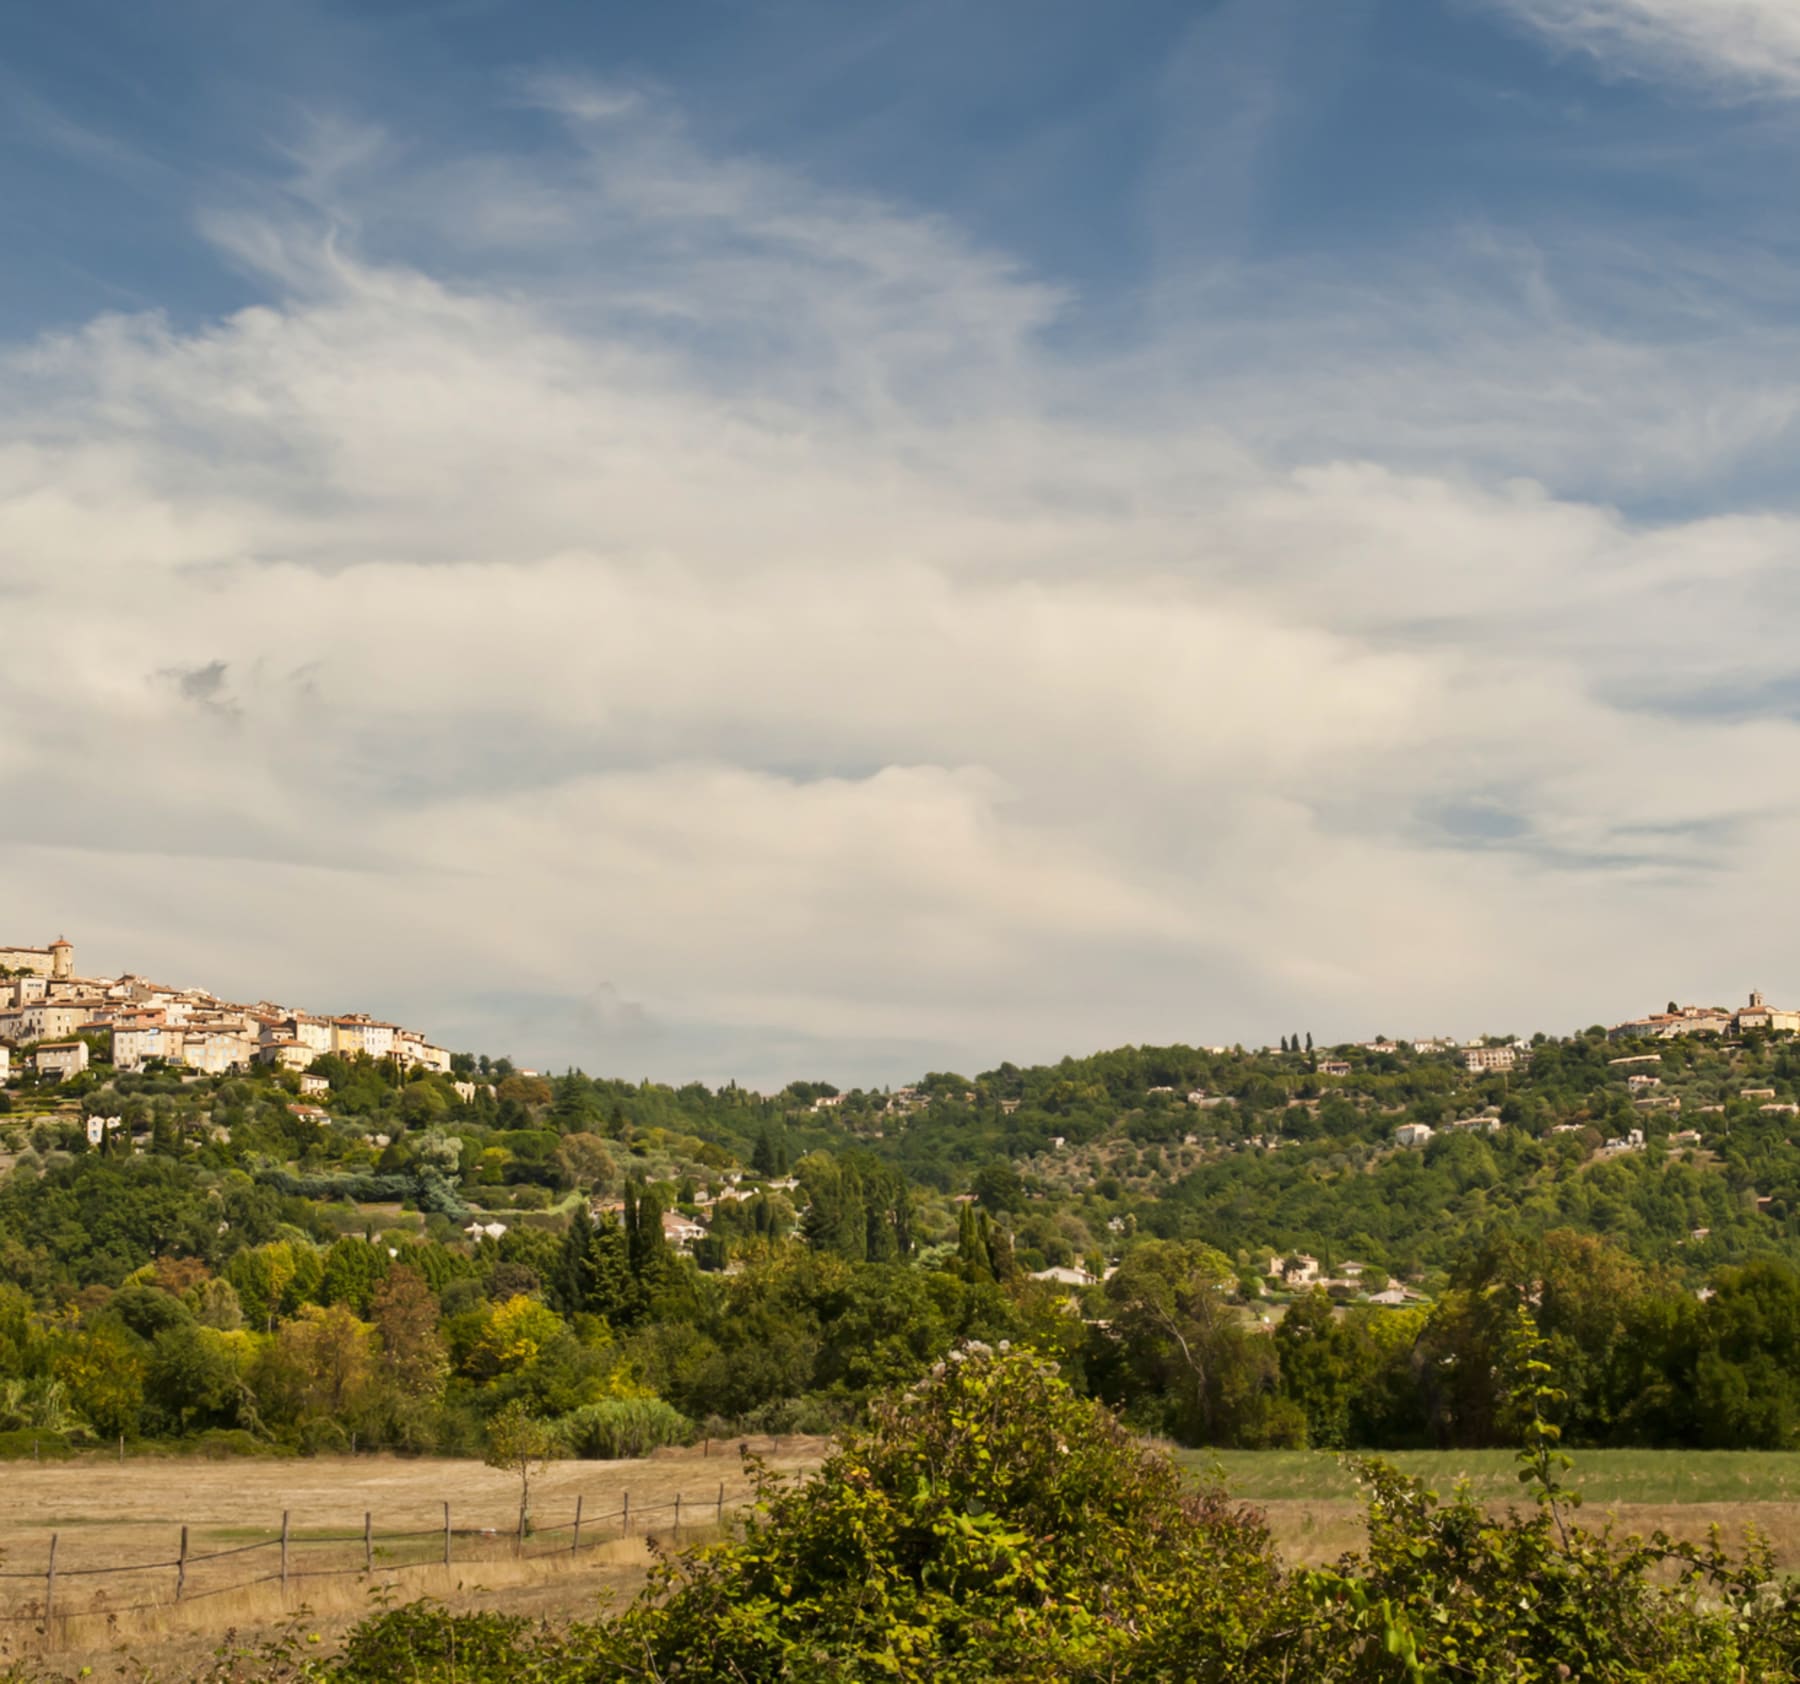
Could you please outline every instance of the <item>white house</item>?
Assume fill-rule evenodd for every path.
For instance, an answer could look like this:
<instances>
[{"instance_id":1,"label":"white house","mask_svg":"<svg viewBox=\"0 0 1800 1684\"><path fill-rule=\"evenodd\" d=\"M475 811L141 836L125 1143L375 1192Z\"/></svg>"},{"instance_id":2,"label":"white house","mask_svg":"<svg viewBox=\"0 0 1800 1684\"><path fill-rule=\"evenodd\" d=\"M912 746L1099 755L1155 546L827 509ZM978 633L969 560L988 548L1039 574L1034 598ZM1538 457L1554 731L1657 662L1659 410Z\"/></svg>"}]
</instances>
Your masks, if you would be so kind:
<instances>
[{"instance_id":1,"label":"white house","mask_svg":"<svg viewBox=\"0 0 1800 1684\"><path fill-rule=\"evenodd\" d=\"M88 1143L92 1146L100 1146L109 1134L119 1134L123 1129L124 1125L122 1116L89 1116L86 1120L86 1132Z\"/></svg>"},{"instance_id":2,"label":"white house","mask_svg":"<svg viewBox=\"0 0 1800 1684\"><path fill-rule=\"evenodd\" d=\"M703 1225L677 1212L665 1211L660 1218L665 1241L685 1250L695 1241L705 1237L708 1230Z\"/></svg>"},{"instance_id":3,"label":"white house","mask_svg":"<svg viewBox=\"0 0 1800 1684\"><path fill-rule=\"evenodd\" d=\"M1522 1059L1528 1059L1528 1049L1514 1045L1501 1046L1470 1046L1463 1049L1465 1068L1472 1073L1510 1072Z\"/></svg>"},{"instance_id":4,"label":"white house","mask_svg":"<svg viewBox=\"0 0 1800 1684\"><path fill-rule=\"evenodd\" d=\"M1422 1146L1430 1141L1434 1135L1434 1130L1428 1125L1421 1123L1406 1123L1396 1128L1394 1136L1397 1144L1402 1147Z\"/></svg>"}]
</instances>

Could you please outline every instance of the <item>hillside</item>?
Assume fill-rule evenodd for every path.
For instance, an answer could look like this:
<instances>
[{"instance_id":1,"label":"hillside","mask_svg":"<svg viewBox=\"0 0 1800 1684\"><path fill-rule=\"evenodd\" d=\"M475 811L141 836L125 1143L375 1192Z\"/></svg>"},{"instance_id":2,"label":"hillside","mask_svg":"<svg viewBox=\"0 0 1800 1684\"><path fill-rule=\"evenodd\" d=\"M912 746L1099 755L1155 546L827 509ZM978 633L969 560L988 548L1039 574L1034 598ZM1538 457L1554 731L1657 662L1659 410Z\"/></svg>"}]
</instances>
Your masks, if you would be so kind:
<instances>
[{"instance_id":1,"label":"hillside","mask_svg":"<svg viewBox=\"0 0 1800 1684\"><path fill-rule=\"evenodd\" d=\"M1508 1307L1528 1306L1568 1374L1570 1433L1591 1442L1785 1447L1800 1421L1796 1248L1798 1048L1777 1031L1650 1041L1595 1031L1485 1049L1392 1045L1286 1050L1126 1048L1040 1067L930 1074L894 1093L797 1083L777 1095L518 1072L504 1059L458 1055L447 1073L340 1055L224 1076L92 1065L58 1084L18 1076L3 1094L1 1443L139 1438L309 1449L377 1447L478 1454L501 1411L524 1412L576 1454L602 1454L747 1426L829 1430L965 1336L1024 1341L1055 1355L1080 1386L1185 1443L1483 1444L1507 1439Z\"/></svg>"}]
</instances>

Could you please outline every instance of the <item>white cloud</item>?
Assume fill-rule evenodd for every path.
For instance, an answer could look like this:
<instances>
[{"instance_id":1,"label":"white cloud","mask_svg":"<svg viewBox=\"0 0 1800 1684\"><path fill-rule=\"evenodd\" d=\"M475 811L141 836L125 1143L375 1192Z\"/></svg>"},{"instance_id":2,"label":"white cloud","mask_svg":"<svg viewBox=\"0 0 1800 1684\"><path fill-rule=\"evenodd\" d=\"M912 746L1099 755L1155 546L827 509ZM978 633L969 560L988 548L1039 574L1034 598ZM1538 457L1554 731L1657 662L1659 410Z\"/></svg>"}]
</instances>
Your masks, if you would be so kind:
<instances>
[{"instance_id":1,"label":"white cloud","mask_svg":"<svg viewBox=\"0 0 1800 1684\"><path fill-rule=\"evenodd\" d=\"M1499 0L1500 4L1555 39L1590 52L1606 62L1700 76L1723 86L1788 94L1800 93L1800 11L1788 0Z\"/></svg>"},{"instance_id":2,"label":"white cloud","mask_svg":"<svg viewBox=\"0 0 1800 1684\"><path fill-rule=\"evenodd\" d=\"M269 302L195 331L123 316L16 349L0 363L0 797L3 936L70 926L93 958L330 1007L364 1005L520 1058L666 1075L882 1077L1133 1040L1568 1023L1684 991L1778 981L1779 932L1751 912L1784 894L1795 831L1788 624L1796 522L1729 515L1655 530L1517 478L1507 436L1430 450L1373 424L1363 457L1296 420L1313 388L1148 376L1149 355L1076 363L1046 348L1061 296L943 225L698 152L653 103L562 92L579 144L559 163L487 158L405 174L364 130L333 128L301 168L306 203L209 224L269 280ZM1485 391L1455 399L1464 366L1417 356L1407 387L1479 435ZM1572 324L1550 350L1528 339L1507 376L1523 389L1571 346L1601 356ZM1169 370L1192 369L1203 339L1164 344ZM1642 356L1675 408L1683 374ZM1615 448L1637 450L1641 415L1616 422Z\"/></svg>"}]
</instances>

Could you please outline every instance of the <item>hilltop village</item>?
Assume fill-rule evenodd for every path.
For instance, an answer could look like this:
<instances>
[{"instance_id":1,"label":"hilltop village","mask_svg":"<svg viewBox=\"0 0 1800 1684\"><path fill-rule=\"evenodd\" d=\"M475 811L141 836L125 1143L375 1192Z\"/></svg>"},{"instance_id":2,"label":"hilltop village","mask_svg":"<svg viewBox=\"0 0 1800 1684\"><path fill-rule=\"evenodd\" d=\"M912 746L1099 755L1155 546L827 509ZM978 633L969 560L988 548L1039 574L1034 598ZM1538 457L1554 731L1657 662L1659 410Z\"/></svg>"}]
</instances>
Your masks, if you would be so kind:
<instances>
[{"instance_id":1,"label":"hilltop village","mask_svg":"<svg viewBox=\"0 0 1800 1684\"><path fill-rule=\"evenodd\" d=\"M74 944L61 937L45 947L0 947L0 1081L7 1079L15 1052L36 1076L58 1081L82 1073L97 1056L118 1072L136 1072L155 1062L210 1076L242 1071L258 1064L303 1073L323 1054L394 1061L399 1068L449 1072L450 1055L417 1032L361 1014L321 1016L264 1001L251 1006L223 1001L204 989L171 987L129 974L115 978L81 976L77 969Z\"/></svg>"}]
</instances>

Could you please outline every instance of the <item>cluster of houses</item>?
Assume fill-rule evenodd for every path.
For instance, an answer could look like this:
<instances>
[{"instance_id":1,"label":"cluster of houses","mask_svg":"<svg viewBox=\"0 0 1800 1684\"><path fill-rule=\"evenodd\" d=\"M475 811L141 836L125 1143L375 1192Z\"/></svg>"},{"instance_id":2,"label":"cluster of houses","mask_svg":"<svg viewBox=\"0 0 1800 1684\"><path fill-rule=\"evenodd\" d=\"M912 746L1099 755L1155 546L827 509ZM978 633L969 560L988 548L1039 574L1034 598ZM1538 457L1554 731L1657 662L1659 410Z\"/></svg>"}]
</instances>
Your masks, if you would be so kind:
<instances>
[{"instance_id":1,"label":"cluster of houses","mask_svg":"<svg viewBox=\"0 0 1800 1684\"><path fill-rule=\"evenodd\" d=\"M688 1253L695 1242L706 1237L711 1210L724 1204L748 1201L765 1192L795 1193L801 1184L792 1176L749 1179L741 1171L730 1171L722 1177L723 1184L715 1191L704 1189L696 1191L691 1202L699 1215L693 1218L678 1210L665 1210L660 1214L664 1241L673 1249ZM595 1220L622 1217L625 1208L623 1200L613 1199L591 1203L589 1212Z\"/></svg>"},{"instance_id":2,"label":"cluster of houses","mask_svg":"<svg viewBox=\"0 0 1800 1684\"><path fill-rule=\"evenodd\" d=\"M1362 1291L1369 1266L1359 1261L1347 1260L1340 1264L1335 1275L1326 1273L1316 1257L1302 1253L1290 1257L1270 1256L1266 1277L1289 1289L1335 1288ZM1394 1306L1417 1300L1421 1295L1405 1286L1390 1284L1377 1292L1366 1294L1371 1302Z\"/></svg>"},{"instance_id":3,"label":"cluster of houses","mask_svg":"<svg viewBox=\"0 0 1800 1684\"><path fill-rule=\"evenodd\" d=\"M1760 992L1751 992L1746 1005L1735 1009L1715 1006L1672 1005L1669 1010L1615 1025L1608 1031L1609 1039L1673 1039L1690 1035L1739 1036L1747 1032L1800 1033L1800 1010L1771 1007Z\"/></svg>"},{"instance_id":4,"label":"cluster of houses","mask_svg":"<svg viewBox=\"0 0 1800 1684\"><path fill-rule=\"evenodd\" d=\"M318 1016L265 1001L251 1006L223 1001L204 989L170 987L130 974L116 978L86 977L77 974L74 948L64 937L46 948L0 947L0 1082L10 1078L13 1048L31 1048L31 1067L40 1077L61 1080L87 1069L92 1036L105 1036L115 1069L135 1072L154 1060L201 1074L221 1074L261 1064L303 1073L323 1054L392 1060L405 1071L418 1066L441 1074L450 1071L450 1055L417 1032L361 1014Z\"/></svg>"},{"instance_id":5,"label":"cluster of houses","mask_svg":"<svg viewBox=\"0 0 1800 1684\"><path fill-rule=\"evenodd\" d=\"M1495 1135L1501 1133L1504 1127L1497 1107L1490 1106L1477 1114L1456 1119L1444 1124L1441 1132L1450 1133L1477 1133ZM1404 1148L1427 1145L1441 1131L1423 1122L1406 1122L1394 1129L1394 1138L1397 1145Z\"/></svg>"}]
</instances>

